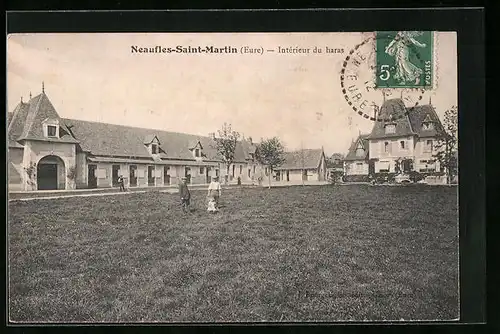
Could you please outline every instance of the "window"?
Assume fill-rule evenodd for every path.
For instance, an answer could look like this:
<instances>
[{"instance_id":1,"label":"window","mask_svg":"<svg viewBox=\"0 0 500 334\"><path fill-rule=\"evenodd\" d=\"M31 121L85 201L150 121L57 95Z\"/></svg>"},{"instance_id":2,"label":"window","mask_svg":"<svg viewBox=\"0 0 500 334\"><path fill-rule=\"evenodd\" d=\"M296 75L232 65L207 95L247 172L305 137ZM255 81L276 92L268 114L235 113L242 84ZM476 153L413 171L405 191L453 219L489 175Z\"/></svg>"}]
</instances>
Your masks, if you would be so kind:
<instances>
[{"instance_id":1,"label":"window","mask_svg":"<svg viewBox=\"0 0 500 334\"><path fill-rule=\"evenodd\" d=\"M199 173L202 174L204 173L204 167L200 167Z\"/></svg>"},{"instance_id":2,"label":"window","mask_svg":"<svg viewBox=\"0 0 500 334\"><path fill-rule=\"evenodd\" d=\"M396 132L396 125L394 124L389 124L385 125L385 133L388 134L392 134Z\"/></svg>"},{"instance_id":3,"label":"window","mask_svg":"<svg viewBox=\"0 0 500 334\"><path fill-rule=\"evenodd\" d=\"M356 155L362 157L360 156L364 156L365 152L363 148L357 148L356 153Z\"/></svg>"},{"instance_id":4,"label":"window","mask_svg":"<svg viewBox=\"0 0 500 334\"><path fill-rule=\"evenodd\" d=\"M250 179L251 175L251 169L248 169L248 176Z\"/></svg>"},{"instance_id":5,"label":"window","mask_svg":"<svg viewBox=\"0 0 500 334\"><path fill-rule=\"evenodd\" d=\"M241 176L242 172L242 165L240 165L239 168L240 172L239 173Z\"/></svg>"},{"instance_id":6,"label":"window","mask_svg":"<svg viewBox=\"0 0 500 334\"><path fill-rule=\"evenodd\" d=\"M158 148L157 144L151 144L151 150L152 154L158 154Z\"/></svg>"},{"instance_id":7,"label":"window","mask_svg":"<svg viewBox=\"0 0 500 334\"><path fill-rule=\"evenodd\" d=\"M268 176L269 172L268 174L268 169L266 166L265 171L265 175Z\"/></svg>"},{"instance_id":8,"label":"window","mask_svg":"<svg viewBox=\"0 0 500 334\"><path fill-rule=\"evenodd\" d=\"M48 137L56 137L57 127L54 125L48 125L47 128L47 133Z\"/></svg>"},{"instance_id":9,"label":"window","mask_svg":"<svg viewBox=\"0 0 500 334\"><path fill-rule=\"evenodd\" d=\"M422 126L423 130L432 130L434 128L433 123L427 122L423 123Z\"/></svg>"},{"instance_id":10,"label":"window","mask_svg":"<svg viewBox=\"0 0 500 334\"><path fill-rule=\"evenodd\" d=\"M427 140L425 144L425 151L428 152L432 152L433 148L433 141L431 140Z\"/></svg>"},{"instance_id":11,"label":"window","mask_svg":"<svg viewBox=\"0 0 500 334\"><path fill-rule=\"evenodd\" d=\"M357 164L356 162L356 170L358 171L362 171L363 169L363 164L362 162L358 162Z\"/></svg>"},{"instance_id":12,"label":"window","mask_svg":"<svg viewBox=\"0 0 500 334\"><path fill-rule=\"evenodd\" d=\"M384 142L384 152L386 153L390 153L391 149L390 148L390 142Z\"/></svg>"},{"instance_id":13,"label":"window","mask_svg":"<svg viewBox=\"0 0 500 334\"><path fill-rule=\"evenodd\" d=\"M200 149L195 149L195 157L200 157Z\"/></svg>"},{"instance_id":14,"label":"window","mask_svg":"<svg viewBox=\"0 0 500 334\"><path fill-rule=\"evenodd\" d=\"M407 149L406 148L405 141L400 141L400 148L403 150Z\"/></svg>"}]
</instances>

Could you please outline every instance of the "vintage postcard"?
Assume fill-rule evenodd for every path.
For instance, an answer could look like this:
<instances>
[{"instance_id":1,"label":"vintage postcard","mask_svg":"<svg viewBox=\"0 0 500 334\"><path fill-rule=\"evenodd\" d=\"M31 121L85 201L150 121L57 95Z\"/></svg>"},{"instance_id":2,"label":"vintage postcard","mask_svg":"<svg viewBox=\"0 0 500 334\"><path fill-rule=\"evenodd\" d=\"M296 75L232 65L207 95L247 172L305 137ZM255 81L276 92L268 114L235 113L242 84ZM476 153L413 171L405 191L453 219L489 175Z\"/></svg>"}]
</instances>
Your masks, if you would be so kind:
<instances>
[{"instance_id":1,"label":"vintage postcard","mask_svg":"<svg viewBox=\"0 0 500 334\"><path fill-rule=\"evenodd\" d=\"M7 37L8 162L8 317L14 323L183 323L399 321L442 321L459 319L459 289L457 33L434 31L376 31L372 32L305 33L58 33L12 34Z\"/></svg>"}]
</instances>

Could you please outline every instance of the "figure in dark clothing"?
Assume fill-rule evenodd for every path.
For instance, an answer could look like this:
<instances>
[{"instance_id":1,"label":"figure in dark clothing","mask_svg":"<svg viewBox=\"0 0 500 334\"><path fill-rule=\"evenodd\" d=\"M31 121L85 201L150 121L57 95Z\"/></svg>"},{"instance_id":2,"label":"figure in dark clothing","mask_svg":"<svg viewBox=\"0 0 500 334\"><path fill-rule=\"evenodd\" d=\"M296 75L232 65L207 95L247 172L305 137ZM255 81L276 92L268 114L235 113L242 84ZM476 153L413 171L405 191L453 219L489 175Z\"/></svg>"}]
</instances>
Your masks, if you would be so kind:
<instances>
[{"instance_id":1,"label":"figure in dark clothing","mask_svg":"<svg viewBox=\"0 0 500 334\"><path fill-rule=\"evenodd\" d=\"M124 184L124 179L122 175L119 175L118 179L118 183L120 187L120 192L123 191L125 191Z\"/></svg>"},{"instance_id":2,"label":"figure in dark clothing","mask_svg":"<svg viewBox=\"0 0 500 334\"><path fill-rule=\"evenodd\" d=\"M181 179L182 181L179 186L179 192L181 200L181 204L183 212L185 213L189 212L190 202L190 194L187 183L187 179L186 177L182 177Z\"/></svg>"}]
</instances>

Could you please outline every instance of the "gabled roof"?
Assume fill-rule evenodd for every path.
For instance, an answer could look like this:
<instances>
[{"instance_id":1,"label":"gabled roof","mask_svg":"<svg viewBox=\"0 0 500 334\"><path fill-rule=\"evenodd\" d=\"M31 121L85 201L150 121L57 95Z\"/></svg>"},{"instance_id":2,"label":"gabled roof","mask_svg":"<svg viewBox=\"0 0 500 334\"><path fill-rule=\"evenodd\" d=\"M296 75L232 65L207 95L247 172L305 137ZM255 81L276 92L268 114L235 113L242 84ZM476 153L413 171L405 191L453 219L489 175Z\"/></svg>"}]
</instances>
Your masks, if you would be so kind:
<instances>
[{"instance_id":1,"label":"gabled roof","mask_svg":"<svg viewBox=\"0 0 500 334\"><path fill-rule=\"evenodd\" d=\"M162 143L160 142L159 141L159 140L155 134L148 134L144 139L144 144L151 144L155 138L157 139L160 144Z\"/></svg>"},{"instance_id":2,"label":"gabled roof","mask_svg":"<svg viewBox=\"0 0 500 334\"><path fill-rule=\"evenodd\" d=\"M369 134L369 139L377 139L397 137L406 136L415 134L413 130L407 115L408 112L402 99L397 98L385 101L379 111L378 118L385 121L378 121L374 122L374 126L370 135ZM395 132L390 134L386 134L385 127L388 124L395 124Z\"/></svg>"},{"instance_id":3,"label":"gabled roof","mask_svg":"<svg viewBox=\"0 0 500 334\"><path fill-rule=\"evenodd\" d=\"M8 131L9 144L13 146L18 146L17 141L28 139L33 140L41 140L61 142L77 143L77 141L71 136L69 131L64 124L60 124L60 138L45 138L43 131L43 121L47 119L60 119L53 106L44 92L32 98L26 103L21 102L15 109Z\"/></svg>"},{"instance_id":4,"label":"gabled roof","mask_svg":"<svg viewBox=\"0 0 500 334\"><path fill-rule=\"evenodd\" d=\"M201 143L200 139L196 138L198 139L192 140L190 140L189 143L188 148L192 150L193 149L197 147L199 144L200 146L200 148L203 149L203 145Z\"/></svg>"},{"instance_id":5,"label":"gabled roof","mask_svg":"<svg viewBox=\"0 0 500 334\"><path fill-rule=\"evenodd\" d=\"M315 169L319 167L321 159L324 157L324 153L322 149L306 149L297 151L290 152L286 152L284 156L285 160L284 164L276 168L276 170L309 169Z\"/></svg>"},{"instance_id":6,"label":"gabled roof","mask_svg":"<svg viewBox=\"0 0 500 334\"><path fill-rule=\"evenodd\" d=\"M444 131L442 124L433 106L431 105L424 105L422 106L418 106L410 109L408 114L411 125L414 132L418 134L419 137L434 137L439 135L443 133ZM424 130L422 124L429 121L433 123L433 128L429 130Z\"/></svg>"},{"instance_id":7,"label":"gabled roof","mask_svg":"<svg viewBox=\"0 0 500 334\"><path fill-rule=\"evenodd\" d=\"M240 141L241 145L241 152L240 152L245 159L252 159L252 157L251 155L256 153L257 148L257 144L256 144L250 141L252 140L247 139L243 139Z\"/></svg>"},{"instance_id":8,"label":"gabled roof","mask_svg":"<svg viewBox=\"0 0 500 334\"><path fill-rule=\"evenodd\" d=\"M369 152L369 144L368 140L371 136L367 134L360 134L356 140L352 142L350 146L347 154L344 160L348 161L359 160L363 160L367 159ZM359 145L363 148L365 153L361 156L356 155L356 152Z\"/></svg>"}]
</instances>

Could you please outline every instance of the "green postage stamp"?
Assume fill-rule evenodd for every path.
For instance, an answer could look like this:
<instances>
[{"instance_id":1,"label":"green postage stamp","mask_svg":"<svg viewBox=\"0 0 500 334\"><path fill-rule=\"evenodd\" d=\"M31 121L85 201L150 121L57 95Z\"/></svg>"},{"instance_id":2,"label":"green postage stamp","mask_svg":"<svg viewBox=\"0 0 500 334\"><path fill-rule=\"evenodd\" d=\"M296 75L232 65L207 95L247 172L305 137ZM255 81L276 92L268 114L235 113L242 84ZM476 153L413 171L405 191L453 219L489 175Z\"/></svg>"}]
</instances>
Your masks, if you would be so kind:
<instances>
[{"instance_id":1,"label":"green postage stamp","mask_svg":"<svg viewBox=\"0 0 500 334\"><path fill-rule=\"evenodd\" d=\"M376 32L376 88L431 88L434 80L433 37L433 32L429 31L389 31L387 32Z\"/></svg>"}]
</instances>

